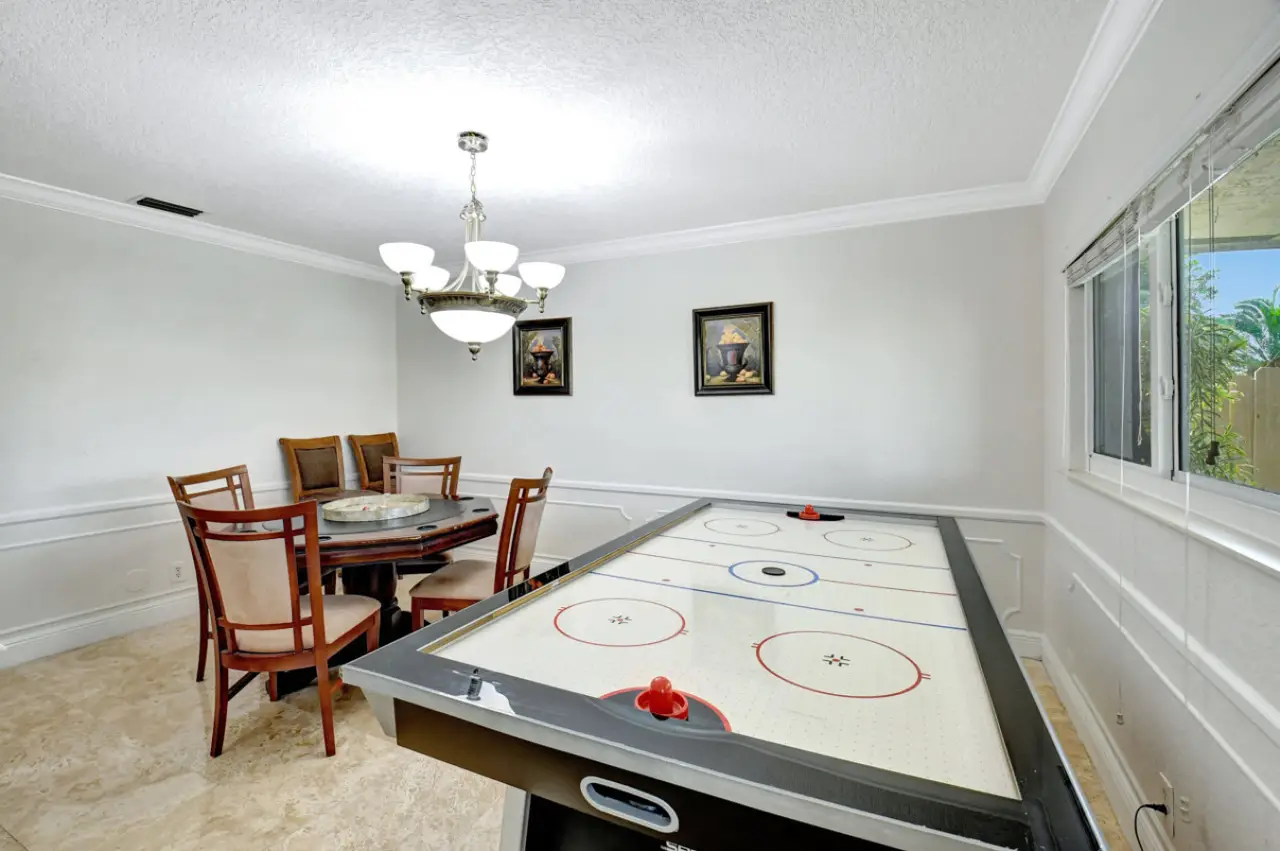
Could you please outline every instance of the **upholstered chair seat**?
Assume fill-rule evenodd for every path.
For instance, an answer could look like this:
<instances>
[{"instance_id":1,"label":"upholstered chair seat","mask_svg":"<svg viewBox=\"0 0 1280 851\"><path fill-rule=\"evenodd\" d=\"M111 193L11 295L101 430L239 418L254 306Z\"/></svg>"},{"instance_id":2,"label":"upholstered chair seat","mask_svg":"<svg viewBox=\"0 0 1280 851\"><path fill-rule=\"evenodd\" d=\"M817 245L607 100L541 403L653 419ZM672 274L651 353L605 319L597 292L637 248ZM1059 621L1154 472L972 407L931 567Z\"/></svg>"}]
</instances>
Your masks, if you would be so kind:
<instances>
[{"instance_id":1,"label":"upholstered chair seat","mask_svg":"<svg viewBox=\"0 0 1280 851\"><path fill-rule=\"evenodd\" d=\"M331 595L325 594L323 600L326 634L343 635L367 619L380 609L380 603L375 599L358 595ZM296 652L292 629L275 630L236 630L236 639L239 649L247 653L279 654ZM312 626L301 626L301 648L312 649L315 644ZM300 613L303 619L312 617L310 597L301 599Z\"/></svg>"},{"instance_id":2,"label":"upholstered chair seat","mask_svg":"<svg viewBox=\"0 0 1280 851\"><path fill-rule=\"evenodd\" d=\"M409 593L429 611L440 607L432 605L442 600L482 600L494 594L495 561L482 559L467 559L455 561L426 576L414 585Z\"/></svg>"},{"instance_id":3,"label":"upholstered chair seat","mask_svg":"<svg viewBox=\"0 0 1280 851\"><path fill-rule=\"evenodd\" d=\"M411 590L413 624L415 629L422 628L426 611L439 611L446 615L452 611L458 611L529 578L539 530L546 503L546 494L554 472L548 466L540 479L516 479L511 482L499 534L497 560L473 559L458 560L419 581Z\"/></svg>"}]
</instances>

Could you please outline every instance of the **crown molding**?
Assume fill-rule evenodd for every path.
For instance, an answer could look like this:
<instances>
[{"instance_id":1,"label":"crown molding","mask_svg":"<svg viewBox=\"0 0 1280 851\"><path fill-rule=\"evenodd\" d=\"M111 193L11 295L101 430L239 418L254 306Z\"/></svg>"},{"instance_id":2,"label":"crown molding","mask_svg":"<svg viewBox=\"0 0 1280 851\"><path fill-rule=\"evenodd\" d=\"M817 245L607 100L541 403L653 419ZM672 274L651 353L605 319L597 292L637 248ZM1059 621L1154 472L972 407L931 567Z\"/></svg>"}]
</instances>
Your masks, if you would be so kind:
<instances>
[{"instance_id":1,"label":"crown molding","mask_svg":"<svg viewBox=\"0 0 1280 851\"><path fill-rule=\"evenodd\" d=\"M384 268L315 250L220 226L4 174L0 174L0 198L8 199L240 251L358 278L398 285L394 276Z\"/></svg>"},{"instance_id":2,"label":"crown molding","mask_svg":"<svg viewBox=\"0 0 1280 851\"><path fill-rule=\"evenodd\" d=\"M690 250L715 246L895 223L1034 205L1039 203L1025 183L995 185L948 192L883 200L734 223L654 234L532 252L522 258L530 260L549 260L561 263L578 263Z\"/></svg>"},{"instance_id":3,"label":"crown molding","mask_svg":"<svg viewBox=\"0 0 1280 851\"><path fill-rule=\"evenodd\" d=\"M534 251L522 256L526 260L547 260L570 264L683 251L740 243L1044 204L1163 0L1109 0L1027 181L946 192L882 200L733 223ZM8 198L388 284L400 283L381 267L239 231L1 174L0 198Z\"/></svg>"},{"instance_id":4,"label":"crown molding","mask_svg":"<svg viewBox=\"0 0 1280 851\"><path fill-rule=\"evenodd\" d=\"M1046 200L1082 140L1161 4L1163 0L1109 0L1029 177L1027 184L1030 193L1040 204Z\"/></svg>"}]
</instances>

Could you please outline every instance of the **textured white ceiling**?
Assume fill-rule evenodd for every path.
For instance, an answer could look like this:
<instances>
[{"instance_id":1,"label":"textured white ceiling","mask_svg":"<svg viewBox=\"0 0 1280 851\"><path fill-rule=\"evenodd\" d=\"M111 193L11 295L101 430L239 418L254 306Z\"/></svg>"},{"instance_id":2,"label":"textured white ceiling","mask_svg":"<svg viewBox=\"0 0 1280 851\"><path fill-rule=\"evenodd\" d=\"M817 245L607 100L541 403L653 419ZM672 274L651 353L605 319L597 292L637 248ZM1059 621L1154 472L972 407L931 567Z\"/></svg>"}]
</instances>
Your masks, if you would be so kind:
<instances>
[{"instance_id":1,"label":"textured white ceiling","mask_svg":"<svg viewBox=\"0 0 1280 851\"><path fill-rule=\"evenodd\" d=\"M1101 14L1105 0L475 0L465 3L400 0L18 0L0 6L0 172L121 201L145 194L204 209L207 221L374 263L379 242L413 238L455 256L462 235L456 214L466 196L467 159L454 145L457 131L471 127L491 134L493 148L480 158L479 189L491 217L486 235L533 250L1028 179Z\"/></svg>"}]
</instances>

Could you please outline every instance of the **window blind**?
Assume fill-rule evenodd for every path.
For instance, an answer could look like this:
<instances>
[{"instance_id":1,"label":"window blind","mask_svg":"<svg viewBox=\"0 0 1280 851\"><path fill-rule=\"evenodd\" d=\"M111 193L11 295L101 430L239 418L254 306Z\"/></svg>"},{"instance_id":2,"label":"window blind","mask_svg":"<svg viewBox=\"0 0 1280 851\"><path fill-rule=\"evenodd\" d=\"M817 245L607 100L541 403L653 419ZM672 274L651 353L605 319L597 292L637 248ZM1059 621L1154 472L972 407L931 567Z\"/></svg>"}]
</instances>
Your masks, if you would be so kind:
<instances>
[{"instance_id":1,"label":"window blind","mask_svg":"<svg viewBox=\"0 0 1280 851\"><path fill-rule=\"evenodd\" d=\"M1280 61L1276 61L1241 94L1213 118L1181 152L1149 183L1137 195L1091 244L1064 269L1067 286L1080 286L1137 242L1139 235L1160 225L1275 134L1280 126Z\"/></svg>"}]
</instances>

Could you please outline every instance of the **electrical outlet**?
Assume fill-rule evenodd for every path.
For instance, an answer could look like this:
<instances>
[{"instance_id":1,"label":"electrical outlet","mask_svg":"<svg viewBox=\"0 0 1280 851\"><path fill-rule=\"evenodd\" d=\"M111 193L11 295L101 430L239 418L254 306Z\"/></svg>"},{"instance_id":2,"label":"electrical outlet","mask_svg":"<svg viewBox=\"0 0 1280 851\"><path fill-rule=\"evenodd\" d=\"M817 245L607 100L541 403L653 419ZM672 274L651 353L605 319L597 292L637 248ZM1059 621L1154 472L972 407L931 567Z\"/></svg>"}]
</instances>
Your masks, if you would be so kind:
<instances>
[{"instance_id":1,"label":"electrical outlet","mask_svg":"<svg viewBox=\"0 0 1280 851\"><path fill-rule=\"evenodd\" d=\"M175 585L181 584L186 581L186 563L182 561L174 561L171 566L171 583Z\"/></svg>"},{"instance_id":2,"label":"electrical outlet","mask_svg":"<svg viewBox=\"0 0 1280 851\"><path fill-rule=\"evenodd\" d=\"M1178 799L1178 807L1177 811L1179 820L1185 823L1191 823L1191 800L1189 796L1183 796Z\"/></svg>"},{"instance_id":3,"label":"electrical outlet","mask_svg":"<svg viewBox=\"0 0 1280 851\"><path fill-rule=\"evenodd\" d=\"M1166 813L1162 817L1162 822L1167 835L1171 840L1175 834L1177 815L1176 799L1173 786L1165 774L1160 772L1159 776L1162 787L1162 802L1166 809Z\"/></svg>"}]
</instances>

